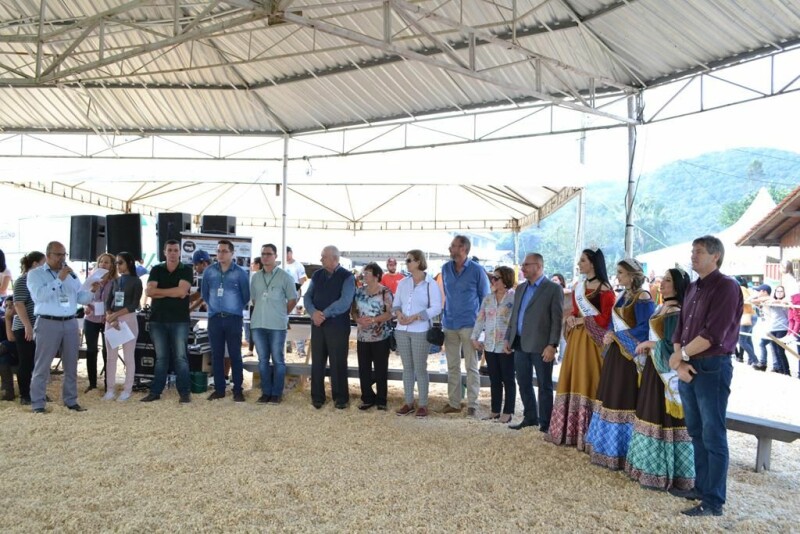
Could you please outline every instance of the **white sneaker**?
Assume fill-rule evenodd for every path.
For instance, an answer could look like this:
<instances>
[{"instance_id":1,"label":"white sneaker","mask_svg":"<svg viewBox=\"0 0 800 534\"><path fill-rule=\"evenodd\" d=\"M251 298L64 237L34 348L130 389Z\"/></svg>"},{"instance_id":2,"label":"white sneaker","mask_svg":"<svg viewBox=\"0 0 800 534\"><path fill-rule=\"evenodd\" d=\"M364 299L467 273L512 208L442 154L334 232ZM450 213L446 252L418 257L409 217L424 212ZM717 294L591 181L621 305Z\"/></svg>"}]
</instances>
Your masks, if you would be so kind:
<instances>
[{"instance_id":1,"label":"white sneaker","mask_svg":"<svg viewBox=\"0 0 800 534\"><path fill-rule=\"evenodd\" d=\"M102 400L107 401L114 400L114 398L115 396L113 391L108 391L102 398Z\"/></svg>"},{"instance_id":2,"label":"white sneaker","mask_svg":"<svg viewBox=\"0 0 800 534\"><path fill-rule=\"evenodd\" d=\"M120 394L120 395L117 399L118 402L122 402L126 401L130 398L131 394L132 393L126 392L124 392Z\"/></svg>"}]
</instances>

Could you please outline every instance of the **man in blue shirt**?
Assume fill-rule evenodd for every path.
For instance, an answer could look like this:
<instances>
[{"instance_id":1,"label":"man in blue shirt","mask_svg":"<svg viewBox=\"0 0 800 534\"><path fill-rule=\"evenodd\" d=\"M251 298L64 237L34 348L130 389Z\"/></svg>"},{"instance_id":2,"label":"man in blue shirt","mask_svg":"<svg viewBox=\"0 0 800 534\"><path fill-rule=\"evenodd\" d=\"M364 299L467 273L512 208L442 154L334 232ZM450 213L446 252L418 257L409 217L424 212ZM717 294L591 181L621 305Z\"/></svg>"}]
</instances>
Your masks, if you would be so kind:
<instances>
[{"instance_id":1,"label":"man in blue shirt","mask_svg":"<svg viewBox=\"0 0 800 534\"><path fill-rule=\"evenodd\" d=\"M312 354L311 387L312 404L318 410L324 405L326 398L324 384L325 368L330 357L330 369L332 396L337 409L346 409L349 401L349 391L347 373L347 361L349 349L350 319L350 310L355 294L355 282L353 274L339 265L340 252L335 246L327 246L322 250L321 261L323 267L314 273L304 297L304 305L312 320L311 332Z\"/></svg>"},{"instance_id":2,"label":"man in blue shirt","mask_svg":"<svg viewBox=\"0 0 800 534\"><path fill-rule=\"evenodd\" d=\"M467 374L467 382L468 416L473 417L477 414L480 380L477 354L471 342L471 335L482 300L490 291L488 276L479 264L469 259L471 244L466 236L456 235L449 248L451 260L443 265L442 272L445 301L442 323L445 336L445 349L448 367L448 404L441 413L460 413L462 397L461 380L461 355L463 352Z\"/></svg>"},{"instance_id":3,"label":"man in blue shirt","mask_svg":"<svg viewBox=\"0 0 800 534\"><path fill-rule=\"evenodd\" d=\"M232 242L226 239L218 240L217 253L217 262L208 267L204 272L201 294L208 307L208 326L209 340L211 345L215 391L209 396L208 400L225 398L225 383L224 362L226 345L230 359L233 381L233 394L235 402L245 402L242 388L243 378L243 367L241 349L243 318L243 312L250 300L249 273L234 262L234 247Z\"/></svg>"},{"instance_id":4,"label":"man in blue shirt","mask_svg":"<svg viewBox=\"0 0 800 534\"><path fill-rule=\"evenodd\" d=\"M71 410L79 412L86 410L77 403L77 369L79 345L78 323L75 315L78 304L89 304L99 283L93 284L91 291L81 290L81 283L72 270L65 262L66 250L63 244L54 241L47 244L45 264L29 272L27 280L27 286L34 304L34 313L37 317L34 328L36 344L33 373L31 383L31 404L34 413L45 413L46 390L50 375L50 367L55 354L60 352L64 370L62 386L62 401Z\"/></svg>"}]
</instances>

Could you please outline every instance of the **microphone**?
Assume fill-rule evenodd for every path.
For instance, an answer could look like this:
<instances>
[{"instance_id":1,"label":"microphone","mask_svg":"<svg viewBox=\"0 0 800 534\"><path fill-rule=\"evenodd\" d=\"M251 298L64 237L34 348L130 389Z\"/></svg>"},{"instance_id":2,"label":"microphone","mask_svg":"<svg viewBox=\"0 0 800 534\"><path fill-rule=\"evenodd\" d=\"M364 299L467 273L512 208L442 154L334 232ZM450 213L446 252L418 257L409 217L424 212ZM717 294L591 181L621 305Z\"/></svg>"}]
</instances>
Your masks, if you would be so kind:
<instances>
[{"instance_id":1,"label":"microphone","mask_svg":"<svg viewBox=\"0 0 800 534\"><path fill-rule=\"evenodd\" d=\"M69 274L73 279L77 279L77 276L73 273L75 272L70 271ZM63 262L62 263L62 268L66 267L67 265L65 261Z\"/></svg>"}]
</instances>

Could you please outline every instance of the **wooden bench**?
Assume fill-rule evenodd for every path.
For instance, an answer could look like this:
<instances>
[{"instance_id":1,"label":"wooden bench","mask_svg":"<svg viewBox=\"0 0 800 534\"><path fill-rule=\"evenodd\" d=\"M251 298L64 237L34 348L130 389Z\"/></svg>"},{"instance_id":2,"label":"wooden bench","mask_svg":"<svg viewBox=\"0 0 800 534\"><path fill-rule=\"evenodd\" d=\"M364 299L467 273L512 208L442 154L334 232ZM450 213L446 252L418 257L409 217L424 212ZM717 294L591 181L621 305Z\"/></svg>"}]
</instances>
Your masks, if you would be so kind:
<instances>
[{"instance_id":1,"label":"wooden bench","mask_svg":"<svg viewBox=\"0 0 800 534\"><path fill-rule=\"evenodd\" d=\"M726 428L729 430L754 435L757 439L757 450L755 471L770 470L770 460L772 440L776 439L784 442L791 443L800 438L800 426L793 425L741 414L728 412L726 420Z\"/></svg>"},{"instance_id":2,"label":"wooden bench","mask_svg":"<svg viewBox=\"0 0 800 534\"><path fill-rule=\"evenodd\" d=\"M286 363L286 375L310 376L311 372L311 365L304 363ZM428 373L430 382L441 383L448 383L448 374L436 371L430 371ZM388 379L394 381L402 381L402 369L388 369ZM243 363L244 369L252 373L258 372L258 361L252 360L248 360ZM348 369L348 378L358 378L358 367L349 366ZM490 387L490 378L485 375L480 375L480 381L481 387ZM462 387L466 387L467 376L466 373L462 373ZM325 372L326 376L330 376L330 369L326 367ZM554 390L557 388L557 380L553 380ZM533 385L537 386L536 376L533 377Z\"/></svg>"},{"instance_id":3,"label":"wooden bench","mask_svg":"<svg viewBox=\"0 0 800 534\"><path fill-rule=\"evenodd\" d=\"M286 363L286 375L310 376L311 372L311 365L303 363ZM429 371L429 381L439 383L448 383L448 378L447 373ZM388 379L394 381L402 381L402 369L388 369ZM243 365L245 370L252 372L258 372L258 361L245 361ZM358 367L350 366L348 369L348 378L358 378ZM480 375L481 387L490 387L490 381L488 376ZM466 374L462 372L462 386L466 386ZM326 367L325 372L326 376L330 376L330 369Z\"/></svg>"}]
</instances>

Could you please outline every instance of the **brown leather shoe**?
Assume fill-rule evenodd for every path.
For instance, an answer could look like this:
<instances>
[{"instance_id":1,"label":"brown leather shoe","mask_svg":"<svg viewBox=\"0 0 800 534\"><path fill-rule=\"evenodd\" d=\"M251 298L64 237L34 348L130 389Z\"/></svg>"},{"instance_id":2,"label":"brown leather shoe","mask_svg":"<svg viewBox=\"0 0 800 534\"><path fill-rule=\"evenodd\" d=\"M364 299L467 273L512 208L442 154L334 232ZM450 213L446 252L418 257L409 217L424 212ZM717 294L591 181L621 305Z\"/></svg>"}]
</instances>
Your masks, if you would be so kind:
<instances>
[{"instance_id":1,"label":"brown leather shoe","mask_svg":"<svg viewBox=\"0 0 800 534\"><path fill-rule=\"evenodd\" d=\"M452 407L452 406L448 404L441 411L442 415L443 414L462 413L462 409L460 407L458 408Z\"/></svg>"},{"instance_id":2,"label":"brown leather shoe","mask_svg":"<svg viewBox=\"0 0 800 534\"><path fill-rule=\"evenodd\" d=\"M409 404L404 404L401 408L396 411L396 414L400 416L407 415L412 413L415 411L413 407L408 405Z\"/></svg>"},{"instance_id":3,"label":"brown leather shoe","mask_svg":"<svg viewBox=\"0 0 800 534\"><path fill-rule=\"evenodd\" d=\"M423 406L422 406L418 408L416 412L415 417L420 418L426 417L428 416L428 412L427 407Z\"/></svg>"}]
</instances>

